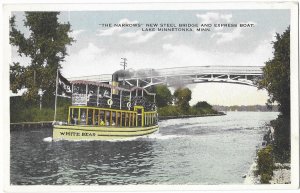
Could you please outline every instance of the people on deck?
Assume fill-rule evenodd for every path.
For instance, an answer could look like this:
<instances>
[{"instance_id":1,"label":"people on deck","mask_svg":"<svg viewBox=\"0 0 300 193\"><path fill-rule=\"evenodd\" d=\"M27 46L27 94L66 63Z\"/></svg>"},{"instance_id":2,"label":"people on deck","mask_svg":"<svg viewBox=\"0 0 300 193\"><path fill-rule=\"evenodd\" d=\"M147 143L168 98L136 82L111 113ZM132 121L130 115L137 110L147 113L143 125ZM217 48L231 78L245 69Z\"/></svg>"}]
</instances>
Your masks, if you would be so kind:
<instances>
[{"instance_id":1,"label":"people on deck","mask_svg":"<svg viewBox=\"0 0 300 193\"><path fill-rule=\"evenodd\" d=\"M105 124L103 120L101 118L100 122L100 126L105 126Z\"/></svg>"}]
</instances>

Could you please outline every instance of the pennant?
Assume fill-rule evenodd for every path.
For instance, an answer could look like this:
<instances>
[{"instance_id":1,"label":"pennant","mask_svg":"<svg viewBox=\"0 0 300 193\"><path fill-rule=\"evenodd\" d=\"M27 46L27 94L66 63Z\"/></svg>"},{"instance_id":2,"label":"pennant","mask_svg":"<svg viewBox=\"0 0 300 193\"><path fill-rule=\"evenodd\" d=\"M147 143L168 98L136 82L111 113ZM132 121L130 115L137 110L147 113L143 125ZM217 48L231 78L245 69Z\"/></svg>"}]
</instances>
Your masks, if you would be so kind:
<instances>
[{"instance_id":1,"label":"pennant","mask_svg":"<svg viewBox=\"0 0 300 193\"><path fill-rule=\"evenodd\" d=\"M71 83L64 77L62 75L59 71L58 73L58 92L57 94L64 97L71 97L72 95Z\"/></svg>"}]
</instances>

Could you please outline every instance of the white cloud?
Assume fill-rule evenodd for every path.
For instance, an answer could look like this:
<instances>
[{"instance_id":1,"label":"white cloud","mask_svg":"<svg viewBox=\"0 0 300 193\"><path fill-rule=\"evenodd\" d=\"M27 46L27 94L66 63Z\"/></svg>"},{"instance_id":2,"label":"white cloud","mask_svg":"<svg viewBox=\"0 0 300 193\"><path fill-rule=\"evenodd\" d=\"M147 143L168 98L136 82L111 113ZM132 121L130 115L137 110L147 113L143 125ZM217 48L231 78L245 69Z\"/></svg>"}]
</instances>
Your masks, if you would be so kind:
<instances>
[{"instance_id":1,"label":"white cloud","mask_svg":"<svg viewBox=\"0 0 300 193\"><path fill-rule=\"evenodd\" d=\"M232 16L232 14L222 14L215 12L208 12L204 14L196 14L196 17L200 19L201 21L201 23L209 24L217 22L227 22L227 23L231 22Z\"/></svg>"},{"instance_id":2,"label":"white cloud","mask_svg":"<svg viewBox=\"0 0 300 193\"><path fill-rule=\"evenodd\" d=\"M86 31L87 30L80 29L79 30L75 30L69 33L69 37L70 36L76 39L79 35Z\"/></svg>"},{"instance_id":3,"label":"white cloud","mask_svg":"<svg viewBox=\"0 0 300 193\"><path fill-rule=\"evenodd\" d=\"M180 45L164 44L162 47L167 53L165 57L169 59L169 63L173 63L177 66L195 66L212 65L216 65L249 66L260 66L264 65L265 61L272 57L272 53L271 36L270 39L264 40L258 43L258 46L251 52L244 53L236 52L217 52L219 51L212 52L204 50L198 50L193 48L186 45Z\"/></svg>"},{"instance_id":4,"label":"white cloud","mask_svg":"<svg viewBox=\"0 0 300 193\"><path fill-rule=\"evenodd\" d=\"M104 49L102 49L96 46L92 43L89 43L87 47L82 48L78 53L73 53L68 56L65 58L65 62L63 64L63 71L69 76L76 76L80 75L83 76L88 73L90 75L95 71L97 71L97 67L102 63L101 60L101 55L104 51ZM96 73L103 74L100 70Z\"/></svg>"},{"instance_id":5,"label":"white cloud","mask_svg":"<svg viewBox=\"0 0 300 193\"><path fill-rule=\"evenodd\" d=\"M119 35L122 37L130 38L134 39L131 41L134 43L141 43L146 42L158 33L157 31L153 32L145 32L141 31L138 31L134 32L129 32L121 34Z\"/></svg>"},{"instance_id":6,"label":"white cloud","mask_svg":"<svg viewBox=\"0 0 300 193\"><path fill-rule=\"evenodd\" d=\"M174 35L170 34L166 35L161 39L173 39L174 37Z\"/></svg>"},{"instance_id":7,"label":"white cloud","mask_svg":"<svg viewBox=\"0 0 300 193\"><path fill-rule=\"evenodd\" d=\"M234 30L230 32L217 32L212 34L211 36L212 38L216 37L217 38L216 43L219 44L232 41L238 38L243 37L242 30L241 28L234 28L236 29L232 29Z\"/></svg>"},{"instance_id":8,"label":"white cloud","mask_svg":"<svg viewBox=\"0 0 300 193\"><path fill-rule=\"evenodd\" d=\"M122 28L117 27L113 27L105 30L97 30L98 33L95 35L100 36L110 36L118 32L122 31Z\"/></svg>"}]
</instances>

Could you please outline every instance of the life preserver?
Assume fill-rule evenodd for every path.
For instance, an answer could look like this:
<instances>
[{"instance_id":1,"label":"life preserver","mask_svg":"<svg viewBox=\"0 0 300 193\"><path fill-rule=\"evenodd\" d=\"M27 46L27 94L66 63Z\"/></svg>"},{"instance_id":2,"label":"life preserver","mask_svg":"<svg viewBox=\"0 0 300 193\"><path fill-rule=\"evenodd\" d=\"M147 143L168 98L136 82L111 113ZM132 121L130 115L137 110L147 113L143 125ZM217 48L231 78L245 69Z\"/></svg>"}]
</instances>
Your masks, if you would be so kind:
<instances>
[{"instance_id":1,"label":"life preserver","mask_svg":"<svg viewBox=\"0 0 300 193\"><path fill-rule=\"evenodd\" d=\"M129 108L131 107L131 103L129 101L127 104L128 109Z\"/></svg>"},{"instance_id":2,"label":"life preserver","mask_svg":"<svg viewBox=\"0 0 300 193\"><path fill-rule=\"evenodd\" d=\"M113 104L113 100L112 99L108 99L107 102L107 104L111 106Z\"/></svg>"}]
</instances>

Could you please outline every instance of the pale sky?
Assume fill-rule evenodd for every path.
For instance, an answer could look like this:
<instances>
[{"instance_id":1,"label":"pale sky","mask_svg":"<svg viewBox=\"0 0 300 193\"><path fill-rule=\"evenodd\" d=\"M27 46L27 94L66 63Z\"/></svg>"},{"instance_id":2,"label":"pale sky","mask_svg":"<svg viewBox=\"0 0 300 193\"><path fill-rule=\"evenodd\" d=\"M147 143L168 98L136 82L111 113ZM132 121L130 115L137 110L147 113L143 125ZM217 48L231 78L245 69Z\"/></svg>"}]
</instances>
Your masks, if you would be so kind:
<instances>
[{"instance_id":1,"label":"pale sky","mask_svg":"<svg viewBox=\"0 0 300 193\"><path fill-rule=\"evenodd\" d=\"M70 22L73 31L70 35L77 39L68 49L68 55L62 64L63 74L67 77L94 75L112 73L121 68L119 59L125 56L128 60L128 67L133 69L150 68L154 69L187 66L205 66L210 65L229 66L263 66L265 61L271 58L273 50L271 42L274 41L275 32L282 33L290 24L290 15L289 10L196 10L174 11L82 11L62 12L59 18L60 22ZM265 104L268 97L266 91L259 91L254 87L239 85L219 83L206 83L187 85L193 92L191 104L195 104L198 101L206 101L214 105L246 105ZM253 28L214 28L209 32L146 32L138 28L117 28L101 27L100 23L138 23L142 24L151 23L172 23L176 24L187 23L193 24L210 23L231 23L235 24L246 23L254 24ZM17 56L15 47L12 54L12 60L20 62L24 65L28 65L29 59ZM18 27L28 35L22 24L24 17L24 12L16 12Z\"/></svg>"}]
</instances>

